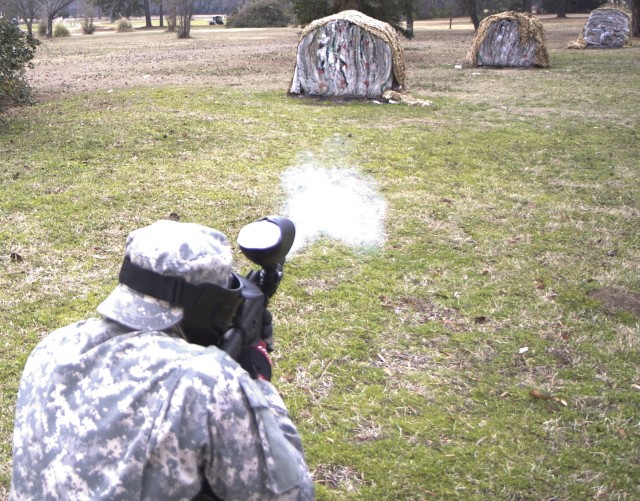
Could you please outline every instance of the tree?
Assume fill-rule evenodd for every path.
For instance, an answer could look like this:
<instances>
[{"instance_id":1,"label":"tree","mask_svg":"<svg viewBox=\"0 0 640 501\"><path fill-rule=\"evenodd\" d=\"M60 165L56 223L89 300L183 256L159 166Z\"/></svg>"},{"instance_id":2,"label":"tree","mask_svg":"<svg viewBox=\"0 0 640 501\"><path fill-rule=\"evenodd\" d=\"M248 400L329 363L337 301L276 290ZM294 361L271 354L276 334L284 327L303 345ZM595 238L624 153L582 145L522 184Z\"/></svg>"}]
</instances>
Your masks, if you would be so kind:
<instances>
[{"instance_id":1,"label":"tree","mask_svg":"<svg viewBox=\"0 0 640 501\"><path fill-rule=\"evenodd\" d=\"M319 0L315 1L303 0L293 0L293 11L297 18L299 23L304 25L308 24L314 20L324 17L332 13L332 8L330 0Z\"/></svg>"},{"instance_id":2,"label":"tree","mask_svg":"<svg viewBox=\"0 0 640 501\"><path fill-rule=\"evenodd\" d=\"M299 22L305 25L319 18L346 10L356 10L366 15L389 24L409 38L413 35L413 15L418 6L418 0L322 0L315 2L307 0L293 0L293 10ZM400 27L400 21L403 16L407 19L407 29Z\"/></svg>"},{"instance_id":3,"label":"tree","mask_svg":"<svg viewBox=\"0 0 640 501\"><path fill-rule=\"evenodd\" d=\"M557 13L557 18L566 18L567 6L567 0L558 0L557 10L556 15Z\"/></svg>"},{"instance_id":4,"label":"tree","mask_svg":"<svg viewBox=\"0 0 640 501\"><path fill-rule=\"evenodd\" d=\"M28 35L33 36L33 23L37 16L40 4L39 4L38 0L13 0L12 3L13 6L19 16L23 20L27 27L27 31Z\"/></svg>"},{"instance_id":5,"label":"tree","mask_svg":"<svg viewBox=\"0 0 640 501\"><path fill-rule=\"evenodd\" d=\"M463 0L464 5L466 10L472 21L475 30L477 31L480 23L480 21L477 10L477 0Z\"/></svg>"},{"instance_id":6,"label":"tree","mask_svg":"<svg viewBox=\"0 0 640 501\"><path fill-rule=\"evenodd\" d=\"M0 111L6 102L26 102L30 96L30 89L25 79L25 69L32 66L31 62L35 54L36 47L40 42L32 36L24 33L18 28L5 19L0 18Z\"/></svg>"},{"instance_id":7,"label":"tree","mask_svg":"<svg viewBox=\"0 0 640 501\"><path fill-rule=\"evenodd\" d=\"M47 38L51 38L53 35L53 20L61 14L74 0L41 0L41 9L45 20L46 18L46 24L47 28L46 33Z\"/></svg>"},{"instance_id":8,"label":"tree","mask_svg":"<svg viewBox=\"0 0 640 501\"><path fill-rule=\"evenodd\" d=\"M401 0L400 5L403 14L405 19L406 27L406 31L405 36L412 39L414 32L414 14L418 13L420 9L418 0Z\"/></svg>"},{"instance_id":9,"label":"tree","mask_svg":"<svg viewBox=\"0 0 640 501\"><path fill-rule=\"evenodd\" d=\"M276 0L256 0L247 5L238 12L229 17L226 24L227 27L236 27L240 28L247 27L284 27L289 25L291 21L290 11L288 11L282 3Z\"/></svg>"},{"instance_id":10,"label":"tree","mask_svg":"<svg viewBox=\"0 0 640 501\"><path fill-rule=\"evenodd\" d=\"M140 5L139 0L96 0L96 5L100 7L105 14L108 14L111 21L112 22L121 17L128 18L139 14L142 12Z\"/></svg>"},{"instance_id":11,"label":"tree","mask_svg":"<svg viewBox=\"0 0 640 501\"><path fill-rule=\"evenodd\" d=\"M177 24L177 4L178 0L164 0L163 4L166 8L167 28L168 32L175 32Z\"/></svg>"},{"instance_id":12,"label":"tree","mask_svg":"<svg viewBox=\"0 0 640 501\"><path fill-rule=\"evenodd\" d=\"M151 28L152 26L150 8L150 4L149 0L143 0L143 3L145 15L145 24L146 28Z\"/></svg>"},{"instance_id":13,"label":"tree","mask_svg":"<svg viewBox=\"0 0 640 501\"><path fill-rule=\"evenodd\" d=\"M84 33L87 34L91 34L95 32L95 26L93 22L96 8L93 0L76 0L76 8L80 18L82 17L81 25Z\"/></svg>"},{"instance_id":14,"label":"tree","mask_svg":"<svg viewBox=\"0 0 640 501\"><path fill-rule=\"evenodd\" d=\"M640 0L630 0L632 12L631 31L632 36L640 37Z\"/></svg>"},{"instance_id":15,"label":"tree","mask_svg":"<svg viewBox=\"0 0 640 501\"><path fill-rule=\"evenodd\" d=\"M193 0L175 0L176 7L177 21L177 30L176 30L178 38L190 38L190 30L193 13Z\"/></svg>"}]
</instances>

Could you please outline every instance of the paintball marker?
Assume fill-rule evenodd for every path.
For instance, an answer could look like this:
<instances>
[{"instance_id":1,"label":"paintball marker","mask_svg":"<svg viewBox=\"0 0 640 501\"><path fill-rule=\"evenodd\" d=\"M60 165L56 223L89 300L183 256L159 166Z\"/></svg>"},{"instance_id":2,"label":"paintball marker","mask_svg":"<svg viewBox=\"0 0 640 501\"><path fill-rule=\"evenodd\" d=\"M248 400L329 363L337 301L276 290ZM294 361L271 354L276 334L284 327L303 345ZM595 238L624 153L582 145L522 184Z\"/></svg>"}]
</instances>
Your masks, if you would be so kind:
<instances>
[{"instance_id":1,"label":"paintball marker","mask_svg":"<svg viewBox=\"0 0 640 501\"><path fill-rule=\"evenodd\" d=\"M295 236L295 226L288 218L277 216L269 216L243 227L238 236L238 244L244 255L262 269L251 271L245 278L233 271L229 288L205 282L197 285L186 282L184 278L159 274L135 264L126 255L119 276L119 282L137 291L185 308L181 325L183 331L190 342L204 346L216 345L237 360L242 348L264 341L269 351L273 350L271 316L266 308L271 297L276 291L282 278L285 258L293 243Z\"/></svg>"},{"instance_id":2,"label":"paintball marker","mask_svg":"<svg viewBox=\"0 0 640 501\"><path fill-rule=\"evenodd\" d=\"M236 239L242 253L251 261L262 268L258 270L251 270L245 278L234 273L234 279L239 281L241 301L236 310L232 326L224 333L219 347L236 359L243 346L253 345L263 340L270 352L273 348L273 343L270 313L266 309L270 298L276 291L283 277L285 258L292 246L295 236L295 227L292 221L287 218L279 216L269 216L244 226Z\"/></svg>"}]
</instances>

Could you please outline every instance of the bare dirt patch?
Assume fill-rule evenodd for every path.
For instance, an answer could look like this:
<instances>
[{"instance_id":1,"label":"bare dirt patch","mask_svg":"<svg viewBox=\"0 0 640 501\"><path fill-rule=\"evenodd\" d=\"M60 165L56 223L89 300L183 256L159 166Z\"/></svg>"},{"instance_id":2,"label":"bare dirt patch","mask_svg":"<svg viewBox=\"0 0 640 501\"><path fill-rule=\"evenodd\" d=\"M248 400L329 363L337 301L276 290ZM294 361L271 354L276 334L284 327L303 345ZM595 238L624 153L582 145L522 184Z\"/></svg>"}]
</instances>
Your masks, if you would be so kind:
<instances>
[{"instance_id":1,"label":"bare dirt patch","mask_svg":"<svg viewBox=\"0 0 640 501\"><path fill-rule=\"evenodd\" d=\"M45 40L38 49L34 68L28 74L29 80L36 91L47 96L140 86L192 85L199 87L205 85L252 87L261 89L285 88L292 74L297 34L296 29L258 30L245 30L197 29L192 31L192 38L185 40L177 39L176 35L160 29L150 30L139 30L129 33L99 32L94 35L83 35L60 39Z\"/></svg>"},{"instance_id":2,"label":"bare dirt patch","mask_svg":"<svg viewBox=\"0 0 640 501\"><path fill-rule=\"evenodd\" d=\"M626 312L634 315L640 317L640 293L625 290L620 288L610 287L604 287L604 288L592 291L588 295L592 298L600 301L607 310L614 313L619 312Z\"/></svg>"},{"instance_id":3,"label":"bare dirt patch","mask_svg":"<svg viewBox=\"0 0 640 501\"><path fill-rule=\"evenodd\" d=\"M34 69L29 70L28 78L41 99L76 93L140 86L163 86L170 85L235 87L268 90L287 90L293 74L297 44L301 30L297 28L257 29L227 29L216 27L194 27L190 39L182 40L162 28L138 29L130 33L118 33L113 30L99 29L92 35L82 35L79 29L74 29L72 37L44 40L37 51ZM438 80L433 71L442 68L450 69L463 62L474 35L473 27L466 18L455 18L449 30L449 20L419 21L415 25L416 36L411 40L402 39L407 67L407 87L410 91L424 88L424 83ZM572 40L576 38L586 19L585 15L562 20L549 16L543 18L548 47L551 51L564 48ZM429 91L437 93L437 85Z\"/></svg>"}]
</instances>

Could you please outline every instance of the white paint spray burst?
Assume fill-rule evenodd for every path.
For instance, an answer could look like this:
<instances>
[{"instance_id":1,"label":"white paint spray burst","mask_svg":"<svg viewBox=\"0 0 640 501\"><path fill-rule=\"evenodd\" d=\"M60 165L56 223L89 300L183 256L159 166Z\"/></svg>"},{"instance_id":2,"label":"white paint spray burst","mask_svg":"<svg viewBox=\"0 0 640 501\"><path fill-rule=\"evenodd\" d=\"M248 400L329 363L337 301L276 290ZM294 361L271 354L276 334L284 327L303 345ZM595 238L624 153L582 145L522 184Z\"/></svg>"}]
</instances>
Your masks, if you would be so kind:
<instances>
[{"instance_id":1,"label":"white paint spray burst","mask_svg":"<svg viewBox=\"0 0 640 501\"><path fill-rule=\"evenodd\" d=\"M288 169L283 173L281 181L287 196L287 200L284 212L296 225L296 238L290 256L321 237L325 237L338 240L351 247L368 248L380 246L384 241L384 218L386 210L386 202L378 193L374 180L366 178L357 168L319 167L312 160Z\"/></svg>"}]
</instances>

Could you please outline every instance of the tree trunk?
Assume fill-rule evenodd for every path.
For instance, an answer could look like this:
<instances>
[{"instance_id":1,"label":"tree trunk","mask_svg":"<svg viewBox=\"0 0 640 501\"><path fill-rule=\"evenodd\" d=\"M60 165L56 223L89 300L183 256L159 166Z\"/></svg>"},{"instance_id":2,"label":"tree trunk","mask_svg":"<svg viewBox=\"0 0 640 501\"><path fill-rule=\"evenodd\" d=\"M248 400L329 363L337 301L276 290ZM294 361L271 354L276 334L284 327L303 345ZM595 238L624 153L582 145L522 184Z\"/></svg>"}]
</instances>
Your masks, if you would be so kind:
<instances>
[{"instance_id":1,"label":"tree trunk","mask_svg":"<svg viewBox=\"0 0 640 501\"><path fill-rule=\"evenodd\" d=\"M470 12L470 16L473 24L474 26L474 30L477 31L479 26L480 22L478 15L474 7L474 10Z\"/></svg>"},{"instance_id":2,"label":"tree trunk","mask_svg":"<svg viewBox=\"0 0 640 501\"><path fill-rule=\"evenodd\" d=\"M173 0L168 2L167 9L168 9L167 14L167 24L169 32L175 32L177 24L177 10L176 1Z\"/></svg>"},{"instance_id":3,"label":"tree trunk","mask_svg":"<svg viewBox=\"0 0 640 501\"><path fill-rule=\"evenodd\" d=\"M477 13L477 0L464 0L464 4L474 26L475 31L477 31L480 23L479 17Z\"/></svg>"},{"instance_id":4,"label":"tree trunk","mask_svg":"<svg viewBox=\"0 0 640 501\"><path fill-rule=\"evenodd\" d=\"M523 12L531 13L532 11L532 0L522 0L522 8Z\"/></svg>"},{"instance_id":5,"label":"tree trunk","mask_svg":"<svg viewBox=\"0 0 640 501\"><path fill-rule=\"evenodd\" d=\"M27 32L29 36L33 36L33 24L36 17L36 12L38 5L33 1L25 1L21 2L14 2L17 9L18 16L22 18L27 28Z\"/></svg>"},{"instance_id":6,"label":"tree trunk","mask_svg":"<svg viewBox=\"0 0 640 501\"><path fill-rule=\"evenodd\" d=\"M193 13L193 0L179 0L177 8L178 21L177 28L177 37L183 39L190 38L190 29L191 21Z\"/></svg>"},{"instance_id":7,"label":"tree trunk","mask_svg":"<svg viewBox=\"0 0 640 501\"><path fill-rule=\"evenodd\" d=\"M558 1L557 12L557 18L567 18L566 14L567 0L560 0Z\"/></svg>"},{"instance_id":8,"label":"tree trunk","mask_svg":"<svg viewBox=\"0 0 640 501\"><path fill-rule=\"evenodd\" d=\"M161 2L159 5L159 26L162 27L164 26L163 10L163 6Z\"/></svg>"},{"instance_id":9,"label":"tree trunk","mask_svg":"<svg viewBox=\"0 0 640 501\"><path fill-rule=\"evenodd\" d=\"M409 38L413 37L414 31L414 18L412 9L409 9L406 14L406 25L407 37Z\"/></svg>"},{"instance_id":10,"label":"tree trunk","mask_svg":"<svg viewBox=\"0 0 640 501\"><path fill-rule=\"evenodd\" d=\"M640 0L633 0L632 5L632 14L631 29L631 33L633 37L640 37Z\"/></svg>"},{"instance_id":11,"label":"tree trunk","mask_svg":"<svg viewBox=\"0 0 640 501\"><path fill-rule=\"evenodd\" d=\"M151 28L152 26L150 10L150 4L149 0L144 0L144 5L146 28Z\"/></svg>"}]
</instances>

